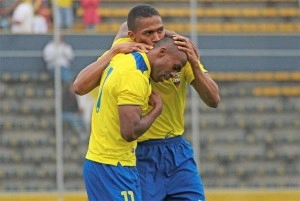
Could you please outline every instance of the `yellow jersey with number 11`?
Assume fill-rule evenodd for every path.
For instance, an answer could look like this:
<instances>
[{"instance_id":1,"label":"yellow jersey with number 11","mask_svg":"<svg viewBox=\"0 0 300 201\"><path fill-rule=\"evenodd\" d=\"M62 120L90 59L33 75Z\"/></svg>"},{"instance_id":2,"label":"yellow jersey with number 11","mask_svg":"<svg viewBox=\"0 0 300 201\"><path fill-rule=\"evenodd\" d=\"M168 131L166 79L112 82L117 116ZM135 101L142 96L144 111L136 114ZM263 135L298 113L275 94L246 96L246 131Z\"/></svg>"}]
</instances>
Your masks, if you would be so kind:
<instances>
[{"instance_id":1,"label":"yellow jersey with number 11","mask_svg":"<svg viewBox=\"0 0 300 201\"><path fill-rule=\"evenodd\" d=\"M150 72L151 71L149 62L146 54L134 52L134 53L124 55L124 54L117 55L110 63L103 73L101 79L98 95L92 112L91 134L86 158L93 161L105 164L116 165L119 163L123 166L135 166L136 164L135 150L137 145L137 141L128 142L123 139L120 133L120 123L118 110L118 106L123 105L140 105L145 115L148 105L148 100L151 93L151 86L149 82Z\"/></svg>"}]
</instances>

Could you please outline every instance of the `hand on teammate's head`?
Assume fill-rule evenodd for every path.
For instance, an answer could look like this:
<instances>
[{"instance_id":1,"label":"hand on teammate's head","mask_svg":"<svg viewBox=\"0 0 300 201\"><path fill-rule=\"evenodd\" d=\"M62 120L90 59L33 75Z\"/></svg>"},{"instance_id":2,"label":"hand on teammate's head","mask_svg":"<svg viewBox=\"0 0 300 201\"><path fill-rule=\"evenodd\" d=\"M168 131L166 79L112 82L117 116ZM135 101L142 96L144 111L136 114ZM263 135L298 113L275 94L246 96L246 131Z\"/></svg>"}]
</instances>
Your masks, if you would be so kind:
<instances>
[{"instance_id":1,"label":"hand on teammate's head","mask_svg":"<svg viewBox=\"0 0 300 201\"><path fill-rule=\"evenodd\" d=\"M142 43L133 42L129 42L127 43L120 43L113 46L112 49L118 53L130 53L135 51L140 52L149 52L147 51L153 48L153 47L149 45Z\"/></svg>"}]
</instances>

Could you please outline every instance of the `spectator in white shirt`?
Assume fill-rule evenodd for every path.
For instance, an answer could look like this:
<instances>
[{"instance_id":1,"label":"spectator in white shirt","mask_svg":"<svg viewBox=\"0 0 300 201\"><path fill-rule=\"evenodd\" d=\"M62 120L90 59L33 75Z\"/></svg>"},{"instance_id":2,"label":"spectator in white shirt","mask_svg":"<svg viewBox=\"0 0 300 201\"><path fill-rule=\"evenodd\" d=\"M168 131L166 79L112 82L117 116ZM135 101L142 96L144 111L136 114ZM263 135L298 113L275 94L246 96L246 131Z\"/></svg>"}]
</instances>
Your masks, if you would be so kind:
<instances>
[{"instance_id":1,"label":"spectator in white shirt","mask_svg":"<svg viewBox=\"0 0 300 201\"><path fill-rule=\"evenodd\" d=\"M34 15L34 8L32 2L32 0L23 0L15 9L13 12L12 16L11 25L11 32L14 33L32 33L32 26Z\"/></svg>"},{"instance_id":2,"label":"spectator in white shirt","mask_svg":"<svg viewBox=\"0 0 300 201\"><path fill-rule=\"evenodd\" d=\"M33 33L39 34L43 33L47 33L48 31L48 25L46 20L45 17L39 14L37 14L34 16L32 28Z\"/></svg>"},{"instance_id":3,"label":"spectator in white shirt","mask_svg":"<svg viewBox=\"0 0 300 201\"><path fill-rule=\"evenodd\" d=\"M53 40L51 41L44 47L43 54L44 59L47 65L47 68L50 73L54 74L55 67L56 67L60 68L61 72L61 78L64 83L69 83L73 81L73 77L71 71L71 63L74 58L74 55L72 47L68 43L64 42L63 37L64 36L60 36L60 39L56 42Z\"/></svg>"}]
</instances>

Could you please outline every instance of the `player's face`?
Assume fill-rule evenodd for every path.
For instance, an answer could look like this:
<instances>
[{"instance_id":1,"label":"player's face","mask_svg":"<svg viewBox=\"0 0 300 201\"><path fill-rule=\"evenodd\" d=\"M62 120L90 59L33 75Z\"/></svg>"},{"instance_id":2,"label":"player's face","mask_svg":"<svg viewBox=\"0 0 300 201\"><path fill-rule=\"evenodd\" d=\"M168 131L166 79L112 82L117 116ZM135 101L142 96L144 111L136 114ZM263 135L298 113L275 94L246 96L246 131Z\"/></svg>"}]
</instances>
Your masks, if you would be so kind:
<instances>
[{"instance_id":1,"label":"player's face","mask_svg":"<svg viewBox=\"0 0 300 201\"><path fill-rule=\"evenodd\" d=\"M167 54L163 57L157 58L152 64L151 73L151 77L154 82L164 82L164 81L175 77L178 72L180 72L185 65L187 61L187 57L185 53L178 53L180 54L175 54L171 55Z\"/></svg>"},{"instance_id":2,"label":"player's face","mask_svg":"<svg viewBox=\"0 0 300 201\"><path fill-rule=\"evenodd\" d=\"M129 35L132 40L136 42L145 43L149 45L152 45L164 37L165 35L164 27L160 16L151 16L153 17L144 18L140 18L136 20L136 27L137 27L135 31L130 33Z\"/></svg>"}]
</instances>

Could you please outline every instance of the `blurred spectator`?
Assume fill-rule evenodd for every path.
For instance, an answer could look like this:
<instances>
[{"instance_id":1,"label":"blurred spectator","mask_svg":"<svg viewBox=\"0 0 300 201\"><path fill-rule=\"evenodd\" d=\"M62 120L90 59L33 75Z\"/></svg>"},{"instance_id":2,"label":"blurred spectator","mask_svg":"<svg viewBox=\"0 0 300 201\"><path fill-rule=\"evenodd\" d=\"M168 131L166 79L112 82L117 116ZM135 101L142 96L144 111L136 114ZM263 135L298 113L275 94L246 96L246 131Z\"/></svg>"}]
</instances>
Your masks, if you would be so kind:
<instances>
[{"instance_id":1,"label":"blurred spectator","mask_svg":"<svg viewBox=\"0 0 300 201\"><path fill-rule=\"evenodd\" d=\"M37 10L33 20L32 29L33 29L33 33L47 33L48 31L48 24L46 18L40 13L41 9Z\"/></svg>"},{"instance_id":2,"label":"blurred spectator","mask_svg":"<svg viewBox=\"0 0 300 201\"><path fill-rule=\"evenodd\" d=\"M0 0L0 28L8 30L10 27L11 22L10 24L11 17L13 12L17 6L21 1L22 0Z\"/></svg>"},{"instance_id":3,"label":"blurred spectator","mask_svg":"<svg viewBox=\"0 0 300 201\"><path fill-rule=\"evenodd\" d=\"M11 32L14 33L32 33L32 27L34 15L34 11L33 2L32 0L24 0L20 3L19 3L13 12L11 22Z\"/></svg>"},{"instance_id":4,"label":"blurred spectator","mask_svg":"<svg viewBox=\"0 0 300 201\"><path fill-rule=\"evenodd\" d=\"M81 109L82 107L83 111L83 119L86 126L85 127L90 131L91 118L93 106L98 94L99 88L100 87L96 87L96 88L92 90L92 91L87 94L81 96L77 96L79 97L78 102Z\"/></svg>"},{"instance_id":5,"label":"blurred spectator","mask_svg":"<svg viewBox=\"0 0 300 201\"><path fill-rule=\"evenodd\" d=\"M34 6L35 16L38 16L38 20L37 20L39 25L42 25L43 23L43 29L39 29L37 30L41 30L47 29L47 31L52 28L52 13L51 8L50 1L46 0L35 0ZM46 23L47 27L44 27L44 21L46 21ZM34 27L33 28L35 33L35 21L34 23ZM43 17L43 19L40 18ZM41 26L37 26L39 27Z\"/></svg>"},{"instance_id":6,"label":"blurred spectator","mask_svg":"<svg viewBox=\"0 0 300 201\"><path fill-rule=\"evenodd\" d=\"M66 43L63 38L61 35L59 39L56 43L54 40L51 41L44 47L43 52L43 57L47 65L47 68L49 72L53 75L54 75L55 66L61 69L61 78L64 83L68 83L72 82L73 77L72 79L71 67L71 63L74 59L74 55L73 50L70 44Z\"/></svg>"},{"instance_id":7,"label":"blurred spectator","mask_svg":"<svg viewBox=\"0 0 300 201\"><path fill-rule=\"evenodd\" d=\"M71 0L57 0L58 13L57 14L59 15L57 19L58 19L58 23L60 28L64 28L71 29L73 26L74 15L73 12L73 1Z\"/></svg>"},{"instance_id":8,"label":"blurred spectator","mask_svg":"<svg viewBox=\"0 0 300 201\"><path fill-rule=\"evenodd\" d=\"M77 98L78 98L72 88L72 84L68 83L63 85L62 104L62 119L64 123L68 123L77 135L82 139L83 139L86 134L86 130L85 125L83 121L83 111L79 106Z\"/></svg>"},{"instance_id":9,"label":"blurred spectator","mask_svg":"<svg viewBox=\"0 0 300 201\"><path fill-rule=\"evenodd\" d=\"M97 9L98 11L99 5L100 7L99 0L81 0L81 7L82 7L84 12L83 15L83 22L87 30L95 30L97 24L100 20L100 18Z\"/></svg>"}]
</instances>

